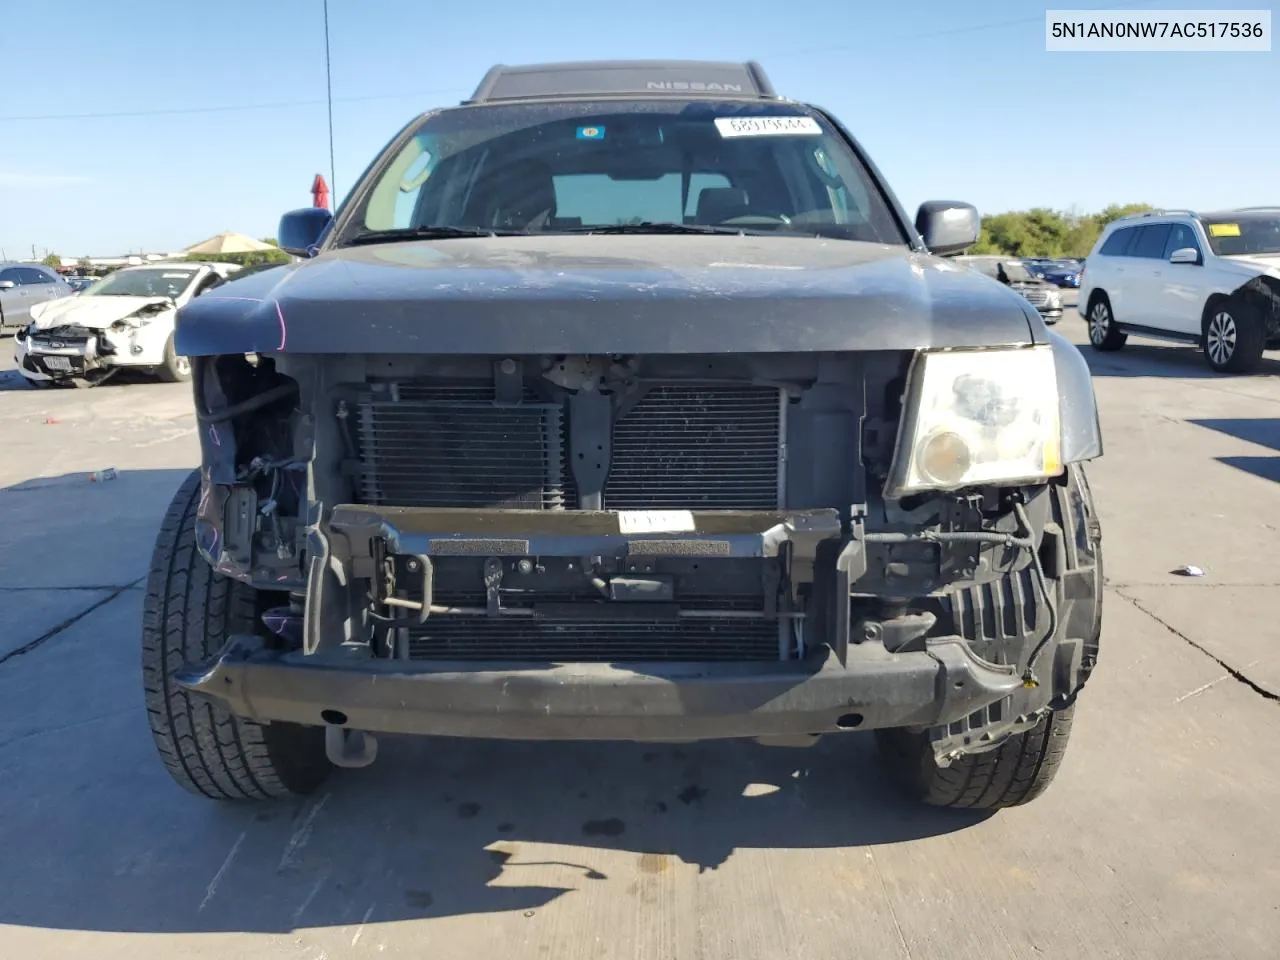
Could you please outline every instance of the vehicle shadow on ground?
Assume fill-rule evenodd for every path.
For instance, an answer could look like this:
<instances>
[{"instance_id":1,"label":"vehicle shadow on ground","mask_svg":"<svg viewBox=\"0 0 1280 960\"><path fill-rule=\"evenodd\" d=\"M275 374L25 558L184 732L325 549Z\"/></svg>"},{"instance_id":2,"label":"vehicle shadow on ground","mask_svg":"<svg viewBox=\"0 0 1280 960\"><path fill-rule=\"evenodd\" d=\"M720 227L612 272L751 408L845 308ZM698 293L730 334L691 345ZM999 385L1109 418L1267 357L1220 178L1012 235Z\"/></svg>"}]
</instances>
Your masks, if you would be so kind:
<instances>
[{"instance_id":1,"label":"vehicle shadow on ground","mask_svg":"<svg viewBox=\"0 0 1280 960\"><path fill-rule=\"evenodd\" d=\"M1228 418L1224 419L1192 419L1188 422L1280 453L1280 418ZM1280 456L1227 456L1215 458L1220 462L1268 480L1280 483Z\"/></svg>"},{"instance_id":2,"label":"vehicle shadow on ground","mask_svg":"<svg viewBox=\"0 0 1280 960\"><path fill-rule=\"evenodd\" d=\"M660 908L660 884L685 883L721 869L764 869L756 855L749 866L733 863L740 852L758 850L848 861L846 850L934 837L976 826L986 814L929 809L903 796L884 779L870 734L840 734L808 748L774 748L739 740L693 744L557 743L381 738L378 762L364 770L338 770L317 794L303 802L223 805L190 795L172 783L157 756L143 703L139 640L151 544L170 497L186 470L123 471L110 483L90 483L80 474L34 479L0 491L0 580L15 612L0 628L23 633L22 650L0 666L0 924L65 930L162 932L287 931L450 916L540 910L588 888Z\"/></svg>"},{"instance_id":3,"label":"vehicle shadow on ground","mask_svg":"<svg viewBox=\"0 0 1280 960\"><path fill-rule=\"evenodd\" d=\"M1087 344L1078 347L1095 377L1167 377L1197 379L1217 379L1225 381L1280 375L1280 361L1274 352L1265 353L1261 364L1255 372L1247 375L1218 373L1210 368L1202 352L1196 346L1142 342L1132 338L1121 350L1112 352L1097 351Z\"/></svg>"},{"instance_id":4,"label":"vehicle shadow on ground","mask_svg":"<svg viewBox=\"0 0 1280 960\"><path fill-rule=\"evenodd\" d=\"M91 841L69 861L13 863L3 873L22 871L21 893L0 903L0 923L60 929L155 932L270 932L541 909L592 885L614 886L603 895L659 904L658 874L666 884L717 870L746 848L823 851L917 840L974 826L986 815L930 809L901 797L880 779L866 735L849 735L809 749L768 748L742 742L671 746L623 744L527 744L486 741L383 740L383 755L372 769L341 772L321 793L304 803L239 808L210 804L153 777L154 757L144 757L145 768L117 775L132 780L132 801L149 812L144 835L125 829L118 843ZM101 793L89 789L70 808L53 804L42 830L87 834L102 817ZM77 896L59 874L73 871L80 877ZM134 746L144 731L134 724L129 734Z\"/></svg>"}]
</instances>

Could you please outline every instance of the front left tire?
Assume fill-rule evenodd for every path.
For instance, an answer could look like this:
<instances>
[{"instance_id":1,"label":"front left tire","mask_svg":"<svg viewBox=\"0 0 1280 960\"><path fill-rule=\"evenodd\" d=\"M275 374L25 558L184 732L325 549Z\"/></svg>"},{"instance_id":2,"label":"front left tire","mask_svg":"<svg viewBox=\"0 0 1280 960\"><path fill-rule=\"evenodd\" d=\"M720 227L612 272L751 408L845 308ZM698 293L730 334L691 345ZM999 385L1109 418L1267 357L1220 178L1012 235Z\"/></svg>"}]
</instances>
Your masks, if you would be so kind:
<instances>
[{"instance_id":1,"label":"front left tire","mask_svg":"<svg viewBox=\"0 0 1280 960\"><path fill-rule=\"evenodd\" d=\"M1031 729L1011 735L995 749L961 755L945 767L938 764L929 730L889 729L875 732L880 755L891 777L914 799L937 807L996 810L1028 803L1041 795L1055 778L1063 762L1074 718L1078 690L1060 693ZM1092 493L1082 466L1073 465L1066 485L1053 487L1052 518L1076 548L1066 550L1067 570L1086 571L1092 559L1089 593L1072 596L1072 603L1088 602L1093 606L1082 611L1089 619L1079 630L1085 635L1082 655L1092 667L1097 658L1101 631L1103 571ZM997 597L1022 597L1026 594L1008 578L991 593ZM1074 610L1063 609L1064 590L1058 590L1054 580L1049 581L1050 589L1058 591L1060 624L1069 623ZM1080 549L1082 541L1091 545L1092 556ZM965 636L963 623L956 623L955 632ZM1052 650L1047 650L1042 662L1052 662ZM997 623L1004 621L1004 614L996 612Z\"/></svg>"},{"instance_id":2,"label":"front left tire","mask_svg":"<svg viewBox=\"0 0 1280 960\"><path fill-rule=\"evenodd\" d=\"M1204 355L1211 368L1218 372L1240 374L1253 372L1260 366L1265 346L1265 326L1262 318L1253 307L1234 298L1213 301L1207 306L1202 319L1202 337L1201 344Z\"/></svg>"}]
</instances>

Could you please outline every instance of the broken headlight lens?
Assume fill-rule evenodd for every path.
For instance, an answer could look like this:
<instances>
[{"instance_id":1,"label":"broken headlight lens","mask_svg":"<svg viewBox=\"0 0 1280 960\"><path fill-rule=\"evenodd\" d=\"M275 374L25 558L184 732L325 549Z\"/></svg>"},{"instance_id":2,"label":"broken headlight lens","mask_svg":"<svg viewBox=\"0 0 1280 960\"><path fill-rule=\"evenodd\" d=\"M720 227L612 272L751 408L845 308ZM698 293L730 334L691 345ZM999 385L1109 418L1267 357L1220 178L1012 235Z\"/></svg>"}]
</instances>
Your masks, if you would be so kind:
<instances>
[{"instance_id":1,"label":"broken headlight lens","mask_svg":"<svg viewBox=\"0 0 1280 960\"><path fill-rule=\"evenodd\" d=\"M1011 484L1047 479L1062 471L1059 406L1054 357L1051 346L1005 349L919 352L912 365L891 472L884 493L892 499L929 490L949 490L985 484Z\"/></svg>"}]
</instances>

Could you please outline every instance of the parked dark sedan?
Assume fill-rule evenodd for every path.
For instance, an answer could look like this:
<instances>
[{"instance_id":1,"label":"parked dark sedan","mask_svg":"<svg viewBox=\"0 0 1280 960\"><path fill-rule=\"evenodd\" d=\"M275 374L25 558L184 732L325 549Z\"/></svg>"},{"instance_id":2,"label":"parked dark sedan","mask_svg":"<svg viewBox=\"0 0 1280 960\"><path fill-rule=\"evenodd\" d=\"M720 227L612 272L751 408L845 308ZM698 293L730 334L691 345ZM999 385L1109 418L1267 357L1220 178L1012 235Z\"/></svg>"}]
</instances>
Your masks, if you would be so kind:
<instances>
[{"instance_id":1,"label":"parked dark sedan","mask_svg":"<svg viewBox=\"0 0 1280 960\"><path fill-rule=\"evenodd\" d=\"M1059 287L1080 288L1080 274L1081 268L1073 262L1067 262L1048 266L1035 272L1040 278Z\"/></svg>"}]
</instances>

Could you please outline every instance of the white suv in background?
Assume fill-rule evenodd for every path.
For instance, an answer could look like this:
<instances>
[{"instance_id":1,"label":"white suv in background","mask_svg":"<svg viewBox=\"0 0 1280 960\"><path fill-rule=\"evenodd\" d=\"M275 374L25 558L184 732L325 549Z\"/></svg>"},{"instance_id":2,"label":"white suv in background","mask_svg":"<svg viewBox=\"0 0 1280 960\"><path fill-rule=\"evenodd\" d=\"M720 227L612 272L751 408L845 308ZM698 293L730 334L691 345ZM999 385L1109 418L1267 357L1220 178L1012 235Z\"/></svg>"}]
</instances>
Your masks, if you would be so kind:
<instances>
[{"instance_id":1,"label":"white suv in background","mask_svg":"<svg viewBox=\"0 0 1280 960\"><path fill-rule=\"evenodd\" d=\"M1079 293L1078 310L1088 323L1091 346L1109 352L1123 347L1129 334L1199 345L1213 370L1243 374L1257 368L1265 349L1280 349L1280 206L1200 214L1189 211L1160 211L1121 218L1107 225L1087 259Z\"/></svg>"}]
</instances>

